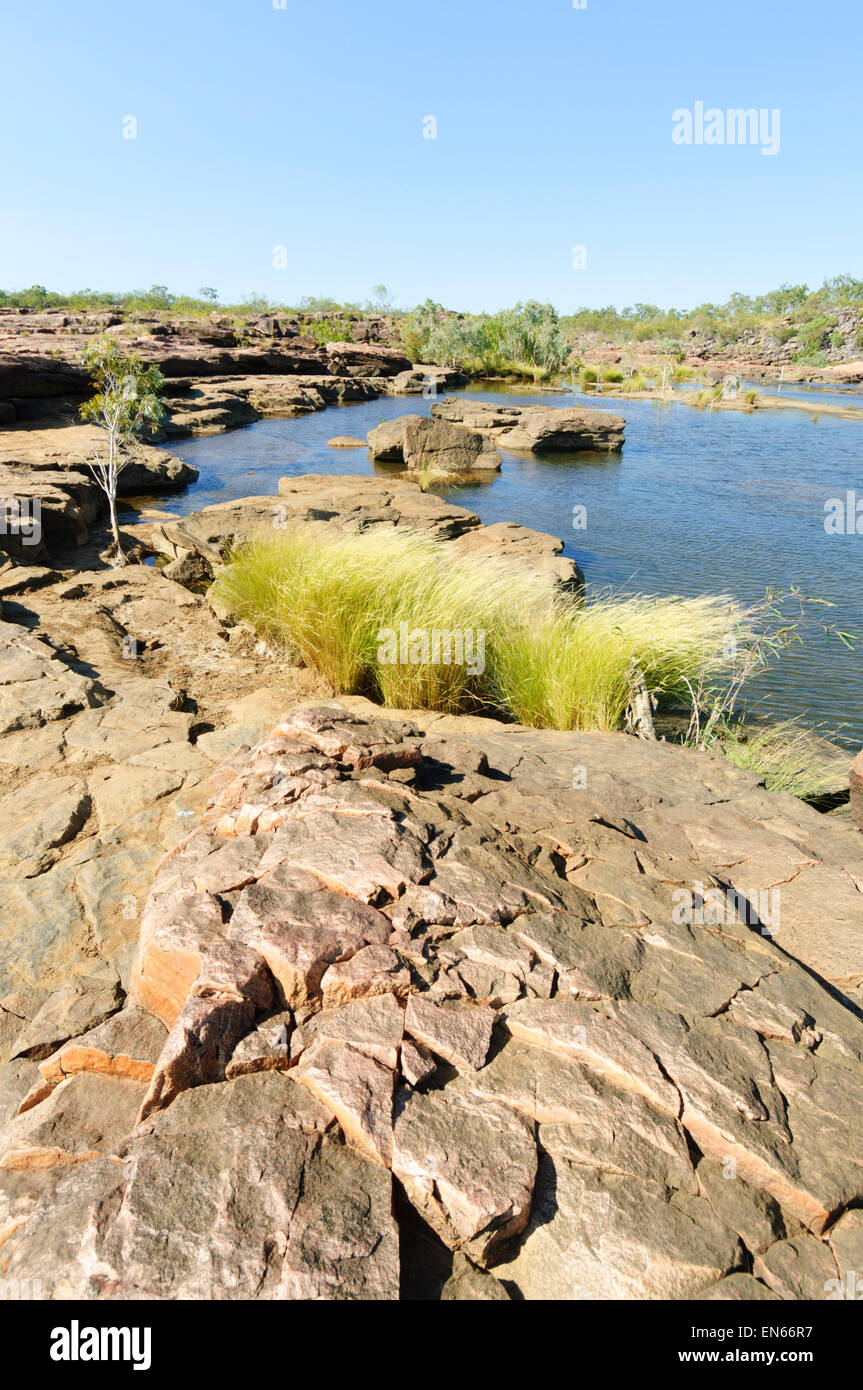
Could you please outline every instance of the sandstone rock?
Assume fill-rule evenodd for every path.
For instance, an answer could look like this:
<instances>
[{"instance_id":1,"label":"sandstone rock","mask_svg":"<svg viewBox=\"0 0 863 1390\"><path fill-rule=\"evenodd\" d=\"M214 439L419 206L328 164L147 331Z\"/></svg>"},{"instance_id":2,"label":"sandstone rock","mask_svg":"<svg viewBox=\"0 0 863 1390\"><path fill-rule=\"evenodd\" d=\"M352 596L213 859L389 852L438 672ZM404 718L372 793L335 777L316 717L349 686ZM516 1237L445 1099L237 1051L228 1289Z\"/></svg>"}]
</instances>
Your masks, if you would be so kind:
<instances>
[{"instance_id":1,"label":"sandstone rock","mask_svg":"<svg viewBox=\"0 0 863 1390\"><path fill-rule=\"evenodd\" d=\"M500 407L493 404L446 398L432 405L431 412L434 418L482 430L508 449L535 451L554 450L579 451L616 451L622 448L625 423L622 417L604 411L540 406L512 406Z\"/></svg>"},{"instance_id":2,"label":"sandstone rock","mask_svg":"<svg viewBox=\"0 0 863 1390\"><path fill-rule=\"evenodd\" d=\"M317 1040L302 1056L293 1074L296 1081L305 1086L337 1119L348 1142L371 1158L389 1166L392 1160L392 1114L394 1083L393 1072L365 1052L344 1043Z\"/></svg>"},{"instance_id":3,"label":"sandstone rock","mask_svg":"<svg viewBox=\"0 0 863 1390\"><path fill-rule=\"evenodd\" d=\"M477 1070L483 1066L487 1057L496 1016L493 1009L485 1005L439 1005L425 1000L422 996L414 994L409 997L405 1017L405 1029L420 1043L430 1051L448 1061L458 1068L471 1068Z\"/></svg>"},{"instance_id":4,"label":"sandstone rock","mask_svg":"<svg viewBox=\"0 0 863 1390\"><path fill-rule=\"evenodd\" d=\"M452 1273L441 1291L441 1301L509 1301L509 1295L503 1285L487 1271L475 1265L462 1252L456 1252L453 1259Z\"/></svg>"},{"instance_id":5,"label":"sandstone rock","mask_svg":"<svg viewBox=\"0 0 863 1390\"><path fill-rule=\"evenodd\" d=\"M696 1297L706 1301L775 1301L780 1297L758 1280L745 1273L734 1273L724 1278Z\"/></svg>"},{"instance_id":6,"label":"sandstone rock","mask_svg":"<svg viewBox=\"0 0 863 1390\"><path fill-rule=\"evenodd\" d=\"M224 1073L227 1080L261 1071L274 1070L288 1070L291 1065L290 1047L289 1042L294 1020L290 1010L269 1017L240 1039L234 1048Z\"/></svg>"},{"instance_id":7,"label":"sandstone rock","mask_svg":"<svg viewBox=\"0 0 863 1390\"><path fill-rule=\"evenodd\" d=\"M402 1043L399 1062L401 1073L405 1081L415 1089L421 1086L433 1077L437 1071L437 1064L432 1056L421 1046L410 1038L405 1038Z\"/></svg>"},{"instance_id":8,"label":"sandstone rock","mask_svg":"<svg viewBox=\"0 0 863 1390\"><path fill-rule=\"evenodd\" d=\"M852 819L857 828L863 830L863 750L853 761L850 774L851 813Z\"/></svg>"},{"instance_id":9,"label":"sandstone rock","mask_svg":"<svg viewBox=\"0 0 863 1390\"><path fill-rule=\"evenodd\" d=\"M501 1246L524 1229L528 1221L537 1163L536 1149L529 1124L506 1106L483 1104L448 1090L426 1094L405 1092L397 1097L392 1168L413 1204L446 1244L469 1255L474 1262L485 1265Z\"/></svg>"},{"instance_id":10,"label":"sandstone rock","mask_svg":"<svg viewBox=\"0 0 863 1390\"><path fill-rule=\"evenodd\" d=\"M326 354L330 370L336 375L367 377L387 376L394 377L411 368L411 364L400 349L369 343L362 344L333 341L326 344Z\"/></svg>"},{"instance_id":11,"label":"sandstone rock","mask_svg":"<svg viewBox=\"0 0 863 1390\"><path fill-rule=\"evenodd\" d=\"M210 946L203 957L199 974L165 1042L142 1105L140 1119L166 1107L185 1089L223 1079L235 1045L251 1026L257 1012L268 1008L273 1000L272 980L262 958L247 948L236 945L229 951L224 942Z\"/></svg>"},{"instance_id":12,"label":"sandstone rock","mask_svg":"<svg viewBox=\"0 0 863 1390\"><path fill-rule=\"evenodd\" d=\"M347 435L333 437L327 441L328 447L337 448L366 448L368 444L366 440Z\"/></svg>"},{"instance_id":13,"label":"sandstone rock","mask_svg":"<svg viewBox=\"0 0 863 1390\"><path fill-rule=\"evenodd\" d=\"M403 459L408 469L415 472L468 473L475 471L500 469L502 460L496 450L491 449L480 434L460 428L445 421L410 416L405 419L402 446Z\"/></svg>"},{"instance_id":14,"label":"sandstone rock","mask_svg":"<svg viewBox=\"0 0 863 1390\"><path fill-rule=\"evenodd\" d=\"M42 1103L11 1120L0 1134L0 1168L8 1170L46 1168L84 1161L95 1153L110 1152L132 1130L146 1087L137 1081L93 1074L79 1074L61 1082Z\"/></svg>"},{"instance_id":15,"label":"sandstone rock","mask_svg":"<svg viewBox=\"0 0 863 1390\"><path fill-rule=\"evenodd\" d=\"M708 757L612 735L562 734L417 712L386 716L359 698L283 712L276 696L266 715L278 727L263 735L257 704L231 715L251 736L204 784L181 795L201 819L170 834L158 801L114 828L61 847L65 861L9 886L0 909L0 1047L14 1050L68 970L117 986L109 960L140 932L133 1000L163 1018L140 1043L127 1006L94 1028L89 1019L28 1057L0 1069L0 1116L12 1129L13 1167L0 1168L0 1240L13 1268L51 1276L60 1297L397 1297L399 1275L388 1165L422 1218L458 1253L449 1294L468 1299L495 1288L472 1267L506 1259L499 1273L516 1298L744 1298L843 1296L842 1270L856 1269L863 1168L855 1135L863 1099L863 1023L779 942L734 919L708 925L672 919L674 889L712 886L749 865L757 886L770 878L863 881L858 838L789 798L769 796L748 775ZM172 734L143 753L187 745L173 691L143 680L103 709L81 713L75 756L104 734L105 762L122 752L107 735ZM73 1083L131 1085L154 1067L141 1127L99 1136L83 1103L50 1120ZM822 888L821 916L851 943L856 901ZM132 874L145 909L123 929L111 925L110 906ZM804 931L805 893L799 891L795 950L822 952L823 935ZM814 1293L826 1251L840 1292ZM572 765L588 767L590 792L570 788ZM60 585L27 592L27 603L47 604ZM169 852L153 867L154 834Z\"/></svg>"},{"instance_id":16,"label":"sandstone rock","mask_svg":"<svg viewBox=\"0 0 863 1390\"><path fill-rule=\"evenodd\" d=\"M62 1044L71 1038L86 1034L108 1019L120 1009L124 998L117 979L108 973L107 977L97 975L75 981L52 993L18 1035L15 1041L15 1056L28 1057L35 1061L49 1057Z\"/></svg>"},{"instance_id":17,"label":"sandstone rock","mask_svg":"<svg viewBox=\"0 0 863 1390\"><path fill-rule=\"evenodd\" d=\"M680 1115L680 1096L675 1086L666 1079L652 1053L627 1031L586 1005L576 1002L533 1000L526 999L509 1006L502 1014L504 1025L512 1036L534 1044L558 1050L577 1059L621 1089L634 1091L674 1117Z\"/></svg>"},{"instance_id":18,"label":"sandstone rock","mask_svg":"<svg viewBox=\"0 0 863 1390\"><path fill-rule=\"evenodd\" d=\"M326 1008L308 1017L298 1028L291 1040L291 1056L295 1061L315 1042L349 1044L356 1050L366 1054L390 1070L394 1070L398 1063L404 1028L403 1011L391 995L386 994L373 998L354 1001L340 1008Z\"/></svg>"},{"instance_id":19,"label":"sandstone rock","mask_svg":"<svg viewBox=\"0 0 863 1390\"><path fill-rule=\"evenodd\" d=\"M781 1298L788 1300L824 1299L831 1290L831 1281L837 1280L839 1273L829 1245L811 1236L806 1235L791 1239L779 1241L757 1257L753 1267L753 1273Z\"/></svg>"},{"instance_id":20,"label":"sandstone rock","mask_svg":"<svg viewBox=\"0 0 863 1390\"><path fill-rule=\"evenodd\" d=\"M47 869L58 858L57 849L76 835L87 819L91 804L86 785L74 778L57 778L44 780L0 802L0 814L7 825L14 809L15 828L0 839L0 870L14 877L31 877Z\"/></svg>"},{"instance_id":21,"label":"sandstone rock","mask_svg":"<svg viewBox=\"0 0 863 1390\"><path fill-rule=\"evenodd\" d=\"M329 966L321 980L322 1001L324 1008L346 1004L356 998L390 993L402 997L407 994L411 983L411 972L396 953L386 945L364 947L347 960Z\"/></svg>"},{"instance_id":22,"label":"sandstone rock","mask_svg":"<svg viewBox=\"0 0 863 1390\"><path fill-rule=\"evenodd\" d=\"M39 1076L28 1093L22 1099L18 1113L23 1113L45 1099L57 1085L72 1076L83 1073L92 1073L149 1084L165 1041L165 1027L151 1015L133 1005L128 1005L104 1023L75 1038L38 1065Z\"/></svg>"},{"instance_id":23,"label":"sandstone rock","mask_svg":"<svg viewBox=\"0 0 863 1390\"><path fill-rule=\"evenodd\" d=\"M414 420L419 421L425 418L418 415L406 415L382 422L367 433L367 442L372 458L380 462L390 462L405 465L404 448L405 430L408 422Z\"/></svg>"},{"instance_id":24,"label":"sandstone rock","mask_svg":"<svg viewBox=\"0 0 863 1390\"><path fill-rule=\"evenodd\" d=\"M273 1072L190 1091L124 1146L122 1163L107 1157L84 1164L33 1205L32 1214L4 1246L9 1276L28 1269L52 1298L301 1299L395 1299L398 1295L398 1238L391 1212L391 1179L384 1168L320 1136L330 1123L328 1114L300 1085Z\"/></svg>"},{"instance_id":25,"label":"sandstone rock","mask_svg":"<svg viewBox=\"0 0 863 1390\"><path fill-rule=\"evenodd\" d=\"M739 1265L740 1255L737 1239L700 1199L672 1191L657 1183L596 1171L547 1152L542 1158L530 1225L518 1252L498 1267L498 1277L514 1281L527 1299L558 1298L563 1288L571 1299L683 1299L697 1296Z\"/></svg>"},{"instance_id":26,"label":"sandstone rock","mask_svg":"<svg viewBox=\"0 0 863 1390\"><path fill-rule=\"evenodd\" d=\"M323 888L313 893L292 888L290 874L276 868L241 893L231 921L230 932L232 937L254 947L266 961L280 990L285 1006L294 1008L318 997L326 967L350 956L369 944L384 944L389 934L389 924L383 916L364 902L357 902L343 893Z\"/></svg>"}]
</instances>

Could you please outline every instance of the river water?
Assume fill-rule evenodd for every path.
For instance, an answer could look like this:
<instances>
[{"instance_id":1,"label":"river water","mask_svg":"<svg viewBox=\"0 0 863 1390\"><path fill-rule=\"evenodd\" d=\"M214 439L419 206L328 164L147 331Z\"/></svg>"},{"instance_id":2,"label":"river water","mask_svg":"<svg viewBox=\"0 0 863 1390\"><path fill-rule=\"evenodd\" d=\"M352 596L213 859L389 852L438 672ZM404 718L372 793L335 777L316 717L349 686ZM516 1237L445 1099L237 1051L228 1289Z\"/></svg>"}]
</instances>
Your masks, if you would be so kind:
<instances>
[{"instance_id":1,"label":"river water","mask_svg":"<svg viewBox=\"0 0 863 1390\"><path fill-rule=\"evenodd\" d=\"M861 637L853 653L814 630L751 687L748 708L776 718L795 716L856 751L863 743L863 541L847 514L847 495L857 490L863 531L863 431L856 421L817 414L819 400L837 396L806 389L813 411L700 412L682 404L616 399L606 389L602 398L498 389L459 393L481 400L560 405L576 403L620 411L628 421L622 454L504 454L501 472L485 481L437 488L441 496L476 511L484 522L510 520L557 535L585 573L589 586L653 594L729 593L745 603L793 586L836 607L818 610L826 620ZM174 442L171 451L199 467L199 480L163 506L185 513L217 501L276 492L279 477L313 473L393 476L392 470L372 464L365 450L330 450L326 441L337 433L363 436L380 421L408 413L428 413L430 402L417 397L387 397L296 418L266 420L231 432ZM845 533L827 533L825 504L839 498L846 509ZM572 527L575 507L586 508L586 528ZM859 402L860 393L842 393L845 403Z\"/></svg>"}]
</instances>

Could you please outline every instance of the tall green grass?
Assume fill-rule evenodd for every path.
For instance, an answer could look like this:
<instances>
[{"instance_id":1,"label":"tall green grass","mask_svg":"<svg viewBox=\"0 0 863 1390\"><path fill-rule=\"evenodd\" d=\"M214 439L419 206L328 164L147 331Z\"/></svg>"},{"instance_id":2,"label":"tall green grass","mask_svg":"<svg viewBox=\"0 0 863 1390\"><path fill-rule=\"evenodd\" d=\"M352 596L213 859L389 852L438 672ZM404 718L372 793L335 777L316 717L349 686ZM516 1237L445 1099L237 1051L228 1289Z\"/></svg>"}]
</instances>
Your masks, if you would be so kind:
<instances>
[{"instance_id":1,"label":"tall green grass","mask_svg":"<svg viewBox=\"0 0 863 1390\"><path fill-rule=\"evenodd\" d=\"M683 699L703 674L724 669L729 631L739 631L740 612L725 597L688 599L603 596L586 604L571 596L552 598L549 576L495 557L453 558L453 548L420 533L381 530L333 536L328 527L306 526L260 537L238 552L217 582L218 598L270 642L290 648L342 693L361 693L392 707L491 713L541 728L614 730L621 727L632 692L633 662L641 668L652 693ZM403 621L412 630L482 630L485 643L485 670L473 675L465 665L386 663L379 655L381 629L398 630Z\"/></svg>"}]
</instances>

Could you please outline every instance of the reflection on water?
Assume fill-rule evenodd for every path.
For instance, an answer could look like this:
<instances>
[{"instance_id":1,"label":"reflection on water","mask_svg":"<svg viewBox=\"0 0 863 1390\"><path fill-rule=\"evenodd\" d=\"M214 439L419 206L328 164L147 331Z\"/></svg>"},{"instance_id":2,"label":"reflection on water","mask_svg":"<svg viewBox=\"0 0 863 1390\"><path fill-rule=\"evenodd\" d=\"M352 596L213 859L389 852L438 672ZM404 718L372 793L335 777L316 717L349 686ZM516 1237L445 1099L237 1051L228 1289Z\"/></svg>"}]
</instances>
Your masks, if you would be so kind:
<instances>
[{"instance_id":1,"label":"reflection on water","mask_svg":"<svg viewBox=\"0 0 863 1390\"><path fill-rule=\"evenodd\" d=\"M443 496L478 513L485 522L511 520L560 536L591 584L658 594L730 593L746 603L762 597L766 589L799 585L803 592L836 604L824 614L839 627L863 635L863 535L825 533L825 503L856 488L863 501L863 436L856 422L822 415L816 424L803 412L696 412L683 405L521 391L511 394L512 403L562 405L575 401L621 412L627 419L626 445L621 455L552 454L539 457L505 451L502 471L486 481L438 489ZM362 436L380 421L408 413L429 413L427 400L401 397L348 405L300 418L269 420L225 434L176 442L172 451L200 468L200 480L165 505L184 513L223 499L276 492L278 477L312 473L392 476L392 470L372 464L364 450L329 450L326 439L343 432ZM758 682L758 709L778 717L800 715L806 722L841 731L841 741L854 750L863 742L863 640L853 653L814 634ZM574 506L587 508L587 530L572 530ZM462 393L481 400L500 399L500 389Z\"/></svg>"}]
</instances>

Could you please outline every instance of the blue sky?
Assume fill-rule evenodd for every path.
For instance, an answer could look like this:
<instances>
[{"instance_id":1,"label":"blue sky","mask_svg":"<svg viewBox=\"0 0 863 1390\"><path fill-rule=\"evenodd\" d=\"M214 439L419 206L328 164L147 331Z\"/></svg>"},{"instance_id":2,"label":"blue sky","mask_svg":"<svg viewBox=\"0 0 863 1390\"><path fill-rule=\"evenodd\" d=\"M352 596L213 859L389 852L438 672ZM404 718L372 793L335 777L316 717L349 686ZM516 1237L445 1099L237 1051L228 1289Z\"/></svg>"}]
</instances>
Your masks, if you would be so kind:
<instances>
[{"instance_id":1,"label":"blue sky","mask_svg":"<svg viewBox=\"0 0 863 1390\"><path fill-rule=\"evenodd\" d=\"M308 293L362 301L380 281L406 306L428 296L474 312L532 297L551 300L560 309L644 300L680 306L848 271L863 276L860 86L861 0L719 0L587 0L583 10L566 0L289 0L278 10L271 0L151 0L143 6L96 0L8 0L0 25L2 144L0 148L0 287L130 289L161 282L177 293L212 284L227 301L255 290L289 303ZM674 145L671 113L696 103L781 110L779 154L764 157L758 146ZM573 269L573 246L586 247L586 269ZM437 139L423 139L423 117L437 120ZM122 138L127 115L137 120L137 139ZM276 246L286 247L287 269L272 265Z\"/></svg>"}]
</instances>

